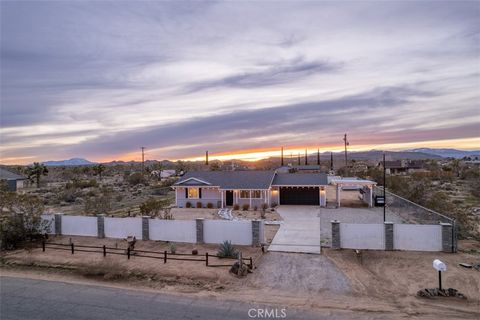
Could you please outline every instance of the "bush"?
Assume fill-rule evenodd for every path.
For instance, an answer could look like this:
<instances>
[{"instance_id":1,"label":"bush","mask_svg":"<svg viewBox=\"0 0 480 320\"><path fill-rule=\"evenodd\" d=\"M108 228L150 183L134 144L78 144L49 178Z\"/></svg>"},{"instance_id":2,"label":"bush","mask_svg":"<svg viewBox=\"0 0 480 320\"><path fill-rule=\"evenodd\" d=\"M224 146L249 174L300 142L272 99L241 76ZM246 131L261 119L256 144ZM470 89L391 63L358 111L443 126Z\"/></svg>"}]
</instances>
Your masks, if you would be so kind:
<instances>
[{"instance_id":1,"label":"bush","mask_svg":"<svg viewBox=\"0 0 480 320\"><path fill-rule=\"evenodd\" d=\"M212 209L213 208L213 204L209 202L208 204L207 202L207 208Z\"/></svg>"},{"instance_id":2,"label":"bush","mask_svg":"<svg viewBox=\"0 0 480 320\"><path fill-rule=\"evenodd\" d=\"M200 202L200 201L196 203L196 208L202 208L203 207L202 202Z\"/></svg>"},{"instance_id":3,"label":"bush","mask_svg":"<svg viewBox=\"0 0 480 320\"><path fill-rule=\"evenodd\" d=\"M192 207L192 203L190 202L186 202L185 205L186 208L191 208Z\"/></svg>"},{"instance_id":4,"label":"bush","mask_svg":"<svg viewBox=\"0 0 480 320\"><path fill-rule=\"evenodd\" d=\"M278 204L274 202L271 203L271 208L273 208L277 207Z\"/></svg>"},{"instance_id":5,"label":"bush","mask_svg":"<svg viewBox=\"0 0 480 320\"><path fill-rule=\"evenodd\" d=\"M232 258L236 258L238 255L237 251L230 241L224 241L220 246L217 254L219 257L224 258L228 257Z\"/></svg>"},{"instance_id":6,"label":"bush","mask_svg":"<svg viewBox=\"0 0 480 320\"><path fill-rule=\"evenodd\" d=\"M233 207L233 210L239 210L240 208L241 207L237 204L236 203Z\"/></svg>"},{"instance_id":7,"label":"bush","mask_svg":"<svg viewBox=\"0 0 480 320\"><path fill-rule=\"evenodd\" d=\"M242 207L243 212L244 211L248 211L250 207L249 204L243 204Z\"/></svg>"},{"instance_id":8,"label":"bush","mask_svg":"<svg viewBox=\"0 0 480 320\"><path fill-rule=\"evenodd\" d=\"M158 200L154 198L150 198L144 202L139 206L140 212L143 215L149 215L153 217L158 217L164 219L173 220L173 216L171 216L169 207L171 203L169 199L160 199ZM163 211L163 215L161 214Z\"/></svg>"},{"instance_id":9,"label":"bush","mask_svg":"<svg viewBox=\"0 0 480 320\"><path fill-rule=\"evenodd\" d=\"M253 208L254 211L257 211L258 209L257 205L256 207L255 205Z\"/></svg>"},{"instance_id":10,"label":"bush","mask_svg":"<svg viewBox=\"0 0 480 320\"><path fill-rule=\"evenodd\" d=\"M174 242L170 242L169 244L170 252L173 254L177 253L176 252L176 244Z\"/></svg>"},{"instance_id":11,"label":"bush","mask_svg":"<svg viewBox=\"0 0 480 320\"><path fill-rule=\"evenodd\" d=\"M143 184L146 185L146 180L143 174L139 172L137 172L128 176L127 181L129 184L134 186L139 184Z\"/></svg>"},{"instance_id":12,"label":"bush","mask_svg":"<svg viewBox=\"0 0 480 320\"><path fill-rule=\"evenodd\" d=\"M70 189L82 189L96 187L98 186L97 181L93 179L89 180L77 180L75 179L71 182L67 183L65 187L67 190Z\"/></svg>"}]
</instances>

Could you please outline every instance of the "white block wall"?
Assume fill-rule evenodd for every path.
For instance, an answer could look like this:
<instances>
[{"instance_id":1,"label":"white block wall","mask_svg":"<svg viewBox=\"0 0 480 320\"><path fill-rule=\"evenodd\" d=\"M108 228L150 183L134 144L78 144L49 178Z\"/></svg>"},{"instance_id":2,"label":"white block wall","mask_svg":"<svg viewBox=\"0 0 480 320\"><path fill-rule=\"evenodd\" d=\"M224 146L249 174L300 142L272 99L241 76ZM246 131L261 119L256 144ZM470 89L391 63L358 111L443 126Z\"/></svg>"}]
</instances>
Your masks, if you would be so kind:
<instances>
[{"instance_id":1,"label":"white block wall","mask_svg":"<svg viewBox=\"0 0 480 320\"><path fill-rule=\"evenodd\" d=\"M384 250L385 246L384 235L384 224L358 224L340 223L340 238L341 248L357 249L361 249Z\"/></svg>"},{"instance_id":2,"label":"white block wall","mask_svg":"<svg viewBox=\"0 0 480 320\"><path fill-rule=\"evenodd\" d=\"M252 221L233 221L211 220L204 220L204 242L207 243L217 244L228 240L232 242L232 244L243 245L252 245Z\"/></svg>"},{"instance_id":3,"label":"white block wall","mask_svg":"<svg viewBox=\"0 0 480 320\"><path fill-rule=\"evenodd\" d=\"M87 236L97 236L98 232L97 221L97 217L77 216L69 216L63 215L61 219L62 219L62 234L68 235Z\"/></svg>"},{"instance_id":4,"label":"white block wall","mask_svg":"<svg viewBox=\"0 0 480 320\"><path fill-rule=\"evenodd\" d=\"M48 234L55 234L55 226L54 215L41 215L42 222L46 220L49 225L49 229L47 231Z\"/></svg>"},{"instance_id":5,"label":"white block wall","mask_svg":"<svg viewBox=\"0 0 480 320\"><path fill-rule=\"evenodd\" d=\"M172 220L150 219L149 222L149 238L152 240L173 241L177 242L196 243L196 220Z\"/></svg>"},{"instance_id":6,"label":"white block wall","mask_svg":"<svg viewBox=\"0 0 480 320\"><path fill-rule=\"evenodd\" d=\"M131 218L113 218L105 217L104 223L105 231L105 237L110 238L125 238L129 236L135 236L138 240L142 240L142 219L130 217ZM64 233L62 229L62 233Z\"/></svg>"},{"instance_id":7,"label":"white block wall","mask_svg":"<svg viewBox=\"0 0 480 320\"><path fill-rule=\"evenodd\" d=\"M424 225L402 224L394 224L394 249L397 250L422 251L442 251L442 227L439 225Z\"/></svg>"}]
</instances>

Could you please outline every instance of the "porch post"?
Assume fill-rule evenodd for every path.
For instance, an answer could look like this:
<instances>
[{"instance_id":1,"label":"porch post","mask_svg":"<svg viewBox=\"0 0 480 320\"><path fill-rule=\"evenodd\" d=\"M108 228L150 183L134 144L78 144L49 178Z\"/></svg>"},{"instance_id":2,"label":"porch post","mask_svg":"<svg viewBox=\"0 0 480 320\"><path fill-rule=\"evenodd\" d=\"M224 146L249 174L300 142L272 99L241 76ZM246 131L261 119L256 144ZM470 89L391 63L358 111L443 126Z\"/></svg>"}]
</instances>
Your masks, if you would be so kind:
<instances>
[{"instance_id":1,"label":"porch post","mask_svg":"<svg viewBox=\"0 0 480 320\"><path fill-rule=\"evenodd\" d=\"M337 207L340 207L341 203L340 196L341 198L341 189L339 184L337 184L336 193Z\"/></svg>"},{"instance_id":2,"label":"porch post","mask_svg":"<svg viewBox=\"0 0 480 320\"><path fill-rule=\"evenodd\" d=\"M249 207L251 211L252 208L252 190L249 190Z\"/></svg>"},{"instance_id":3,"label":"porch post","mask_svg":"<svg viewBox=\"0 0 480 320\"><path fill-rule=\"evenodd\" d=\"M370 192L369 201L369 206L370 208L373 207L373 186L369 186L369 194Z\"/></svg>"},{"instance_id":4,"label":"porch post","mask_svg":"<svg viewBox=\"0 0 480 320\"><path fill-rule=\"evenodd\" d=\"M224 208L224 190L220 190L221 194L221 208Z\"/></svg>"}]
</instances>

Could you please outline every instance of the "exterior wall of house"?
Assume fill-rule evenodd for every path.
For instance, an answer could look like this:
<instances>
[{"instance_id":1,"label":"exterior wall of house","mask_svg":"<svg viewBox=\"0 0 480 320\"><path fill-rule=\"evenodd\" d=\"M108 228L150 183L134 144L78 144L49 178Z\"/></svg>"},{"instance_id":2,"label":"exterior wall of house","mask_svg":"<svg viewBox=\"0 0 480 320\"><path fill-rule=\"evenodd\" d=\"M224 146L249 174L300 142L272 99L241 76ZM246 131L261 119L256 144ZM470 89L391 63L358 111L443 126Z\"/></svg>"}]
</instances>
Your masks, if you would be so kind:
<instances>
[{"instance_id":1,"label":"exterior wall of house","mask_svg":"<svg viewBox=\"0 0 480 320\"><path fill-rule=\"evenodd\" d=\"M277 187L272 187L271 192L270 190L271 196L271 200L270 204L279 204L279 188Z\"/></svg>"},{"instance_id":2,"label":"exterior wall of house","mask_svg":"<svg viewBox=\"0 0 480 320\"><path fill-rule=\"evenodd\" d=\"M212 203L214 208L218 208L218 205L221 200L221 194L218 188L201 188L202 197L199 199L190 199L186 198L186 188L180 187L176 189L176 203L177 207L184 208L186 207L186 203L189 202L192 204L192 207L196 207L197 203L200 202L202 203L202 207L207 207L208 203Z\"/></svg>"}]
</instances>

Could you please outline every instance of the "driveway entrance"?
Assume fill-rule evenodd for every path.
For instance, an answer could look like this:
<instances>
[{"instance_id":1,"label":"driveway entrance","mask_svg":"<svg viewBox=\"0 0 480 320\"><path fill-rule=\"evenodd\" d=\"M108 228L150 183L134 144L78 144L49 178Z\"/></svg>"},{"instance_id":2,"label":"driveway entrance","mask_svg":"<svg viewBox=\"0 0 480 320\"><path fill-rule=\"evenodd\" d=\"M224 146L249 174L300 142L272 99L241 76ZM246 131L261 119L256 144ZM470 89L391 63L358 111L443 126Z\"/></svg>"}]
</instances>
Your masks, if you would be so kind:
<instances>
[{"instance_id":1,"label":"driveway entrance","mask_svg":"<svg viewBox=\"0 0 480 320\"><path fill-rule=\"evenodd\" d=\"M290 206L282 205L277 208L277 211L283 219L283 224L281 225L268 249L270 251L310 253L320 254L320 221L319 214L320 210L319 206Z\"/></svg>"}]
</instances>

